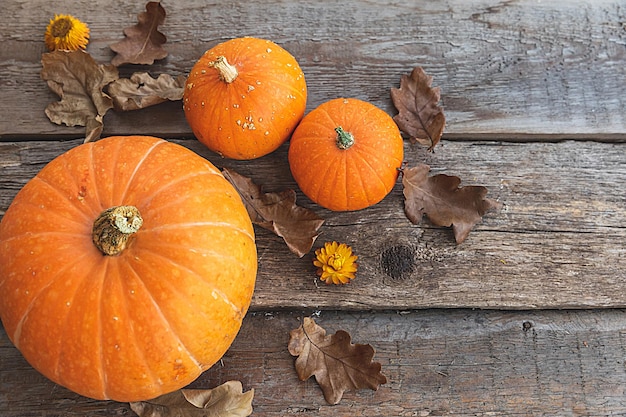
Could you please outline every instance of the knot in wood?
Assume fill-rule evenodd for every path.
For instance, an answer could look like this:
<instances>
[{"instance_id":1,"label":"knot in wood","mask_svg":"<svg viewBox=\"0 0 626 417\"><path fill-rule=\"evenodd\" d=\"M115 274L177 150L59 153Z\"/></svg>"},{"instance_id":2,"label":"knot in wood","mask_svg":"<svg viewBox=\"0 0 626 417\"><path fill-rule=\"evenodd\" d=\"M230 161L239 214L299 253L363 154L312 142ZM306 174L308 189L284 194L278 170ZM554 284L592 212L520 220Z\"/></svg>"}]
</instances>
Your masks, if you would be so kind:
<instances>
[{"instance_id":1,"label":"knot in wood","mask_svg":"<svg viewBox=\"0 0 626 417\"><path fill-rule=\"evenodd\" d=\"M406 245L396 245L387 249L382 253L381 260L381 267L384 273L394 279L399 279L412 273L415 269L416 263L414 251L412 248Z\"/></svg>"}]
</instances>

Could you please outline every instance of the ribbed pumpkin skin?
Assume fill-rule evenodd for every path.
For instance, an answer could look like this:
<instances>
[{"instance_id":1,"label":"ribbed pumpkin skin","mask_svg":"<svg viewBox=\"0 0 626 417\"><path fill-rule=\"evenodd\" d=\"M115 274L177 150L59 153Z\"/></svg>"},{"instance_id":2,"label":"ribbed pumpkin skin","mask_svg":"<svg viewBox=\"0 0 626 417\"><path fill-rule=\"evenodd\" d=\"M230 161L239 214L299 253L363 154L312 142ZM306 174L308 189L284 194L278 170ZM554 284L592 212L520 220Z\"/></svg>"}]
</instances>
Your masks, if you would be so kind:
<instances>
[{"instance_id":1,"label":"ribbed pumpkin skin","mask_svg":"<svg viewBox=\"0 0 626 417\"><path fill-rule=\"evenodd\" d=\"M84 396L121 401L145 400L181 388L194 380L224 354L237 334L252 297L257 266L253 226L237 192L213 165L184 147L154 137L110 137L71 149L48 164L17 195L0 223L0 316L8 336L32 366L52 380ZM138 207L144 222L123 253L107 257L97 249L92 241L92 228L95 218L105 209L122 204Z\"/></svg>"},{"instance_id":2,"label":"ribbed pumpkin skin","mask_svg":"<svg viewBox=\"0 0 626 417\"><path fill-rule=\"evenodd\" d=\"M299 187L311 200L324 207L336 211L348 211L359 210L373 205L381 201L394 188L403 159L403 140L396 124L389 115L372 104L358 99L337 98L324 103L305 116L291 137L288 157L291 172ZM337 145L337 126L354 135L354 144L347 149L340 149Z\"/></svg>"},{"instance_id":3,"label":"ribbed pumpkin skin","mask_svg":"<svg viewBox=\"0 0 626 417\"><path fill-rule=\"evenodd\" d=\"M303 116L306 107L307 91L304 75L295 58L283 48L271 41L248 37L226 41L206 51L193 67L187 79L183 100L183 108L188 122L197 139L209 148L225 157L235 159L253 159L271 153L287 140ZM210 65L222 56L237 69L238 77L229 83L220 78L220 72Z\"/></svg>"}]
</instances>

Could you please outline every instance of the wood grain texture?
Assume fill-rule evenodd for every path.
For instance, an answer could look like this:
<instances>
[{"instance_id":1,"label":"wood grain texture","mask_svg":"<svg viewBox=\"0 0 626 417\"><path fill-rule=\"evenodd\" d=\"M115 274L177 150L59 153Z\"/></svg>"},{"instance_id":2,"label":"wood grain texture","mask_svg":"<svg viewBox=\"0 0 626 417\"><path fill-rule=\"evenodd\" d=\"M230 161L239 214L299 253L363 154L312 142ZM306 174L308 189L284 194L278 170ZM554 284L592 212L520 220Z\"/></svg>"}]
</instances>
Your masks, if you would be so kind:
<instances>
[{"instance_id":1,"label":"wood grain texture","mask_svg":"<svg viewBox=\"0 0 626 417\"><path fill-rule=\"evenodd\" d=\"M196 388L212 388L229 380L241 380L245 391L255 389L253 416L403 416L595 416L626 415L626 369L624 361L626 346L626 310L511 312L453 310L423 310L399 312L357 313L324 311L315 316L315 321L331 334L338 330L344 330L351 334L353 343L371 344L376 350L374 361L380 362L388 382L377 390L347 391L339 405L327 405L315 380L299 381L294 368L294 359L287 350L289 331L298 327L305 312L287 312L250 314L244 320L242 330L222 361L206 372L189 387ZM128 404L86 399L51 383L25 363L18 351L9 345L4 332L0 331L0 367L3 371L0 383L0 413L3 417L84 416L132 416Z\"/></svg>"},{"instance_id":2,"label":"wood grain texture","mask_svg":"<svg viewBox=\"0 0 626 417\"><path fill-rule=\"evenodd\" d=\"M443 143L433 152L405 143L406 164L428 163L435 172L460 176L463 185L484 185L504 206L500 211L488 213L463 244L456 246L450 229L409 223L403 211L403 197L400 182L382 203L357 213L335 213L319 208L298 191L298 202L326 219L314 248L333 239L351 244L359 257L358 278L346 287L327 286L316 280L311 253L299 260L276 235L256 227L260 269L252 307L236 340L221 362L203 374L191 387L210 388L232 379L242 381L245 390L255 388L254 416L626 416L626 276L626 86L626 8L622 0L449 0L441 3L424 0L365 0L327 1L282 0L164 2L167 15L163 30L169 57L150 66L121 66L121 76L147 70L154 74L186 74L202 53L219 42L245 35L271 39L292 52L303 68L309 89L308 110L339 96L365 99L394 115L389 89L399 86L400 76L420 64L441 89L447 122ZM124 1L4 0L0 41L0 217L20 188L54 157L81 143L85 129L53 125L44 114L45 105L58 99L40 78L44 29L55 13L70 13L89 24L91 32L90 54L102 64L114 57L109 45L122 39L122 29L134 24L145 3ZM347 392L339 406L327 406L315 380L298 381L287 346L289 332L311 313L327 331L348 330L355 343L371 343L389 381L377 391ZM86 399L52 383L28 365L0 327L0 417L103 416L134 416L127 404ZM271 155L251 162L223 160L194 140L178 101L134 112L107 112L104 135L153 134L182 144L218 165L236 170L272 191L296 187L287 165L287 144Z\"/></svg>"},{"instance_id":3,"label":"wood grain texture","mask_svg":"<svg viewBox=\"0 0 626 417\"><path fill-rule=\"evenodd\" d=\"M463 185L479 184L488 187L489 197L505 203L502 210L486 214L463 244L455 245L451 229L432 227L426 219L418 226L410 223L404 214L402 188L399 182L387 198L373 207L357 212L330 212L312 203L298 191L298 203L313 210L326 220L314 249L327 241L336 240L350 244L360 258L356 281L343 287L327 286L316 279L311 253L300 259L290 252L280 237L256 227L259 264L259 272L252 308L257 311L287 308L376 309L451 307L522 309L561 308L626 307L626 294L623 290L626 277L626 201L618 184L626 184L626 144L571 141L559 143L444 142L432 154L407 143L405 157L408 167L426 161L434 172L460 176ZM0 214L7 208L16 192L50 159L81 142L81 141L0 143ZM225 166L251 178L271 191L297 187L290 175L285 145L276 152L253 162L221 159L194 140L178 141L221 167Z\"/></svg>"},{"instance_id":4,"label":"wood grain texture","mask_svg":"<svg viewBox=\"0 0 626 417\"><path fill-rule=\"evenodd\" d=\"M362 98L395 115L388 89L398 86L400 76L420 64L434 79L434 85L440 86L448 123L445 134L447 138L473 138L522 139L538 136L554 138L593 138L605 140L626 140L624 84L626 50L625 9L621 1L519 1L457 0L438 2L401 0L391 3L382 0L333 2L279 1L235 1L227 3L196 0L166 3L167 18L161 29L168 37L169 57L151 66L122 66L121 76L148 69L153 73L186 74L204 51L219 42L238 36L255 36L273 40L291 52L302 65L309 88L308 110L331 98L342 96ZM4 100L0 101L0 139L9 140L60 135L77 138L85 135L81 129L52 125L43 114L46 104L57 99L40 78L43 33L50 17L59 12L73 13L91 26L91 41L88 50L98 62L108 63L114 55L108 46L121 38L123 28L134 24L143 7L140 3L107 1L94 2L61 0L53 3L40 0L13 0L4 5L0 31L0 83ZM179 103L173 103L141 111L141 115L111 112L106 114L104 135L144 133L174 136L191 135Z\"/></svg>"}]
</instances>

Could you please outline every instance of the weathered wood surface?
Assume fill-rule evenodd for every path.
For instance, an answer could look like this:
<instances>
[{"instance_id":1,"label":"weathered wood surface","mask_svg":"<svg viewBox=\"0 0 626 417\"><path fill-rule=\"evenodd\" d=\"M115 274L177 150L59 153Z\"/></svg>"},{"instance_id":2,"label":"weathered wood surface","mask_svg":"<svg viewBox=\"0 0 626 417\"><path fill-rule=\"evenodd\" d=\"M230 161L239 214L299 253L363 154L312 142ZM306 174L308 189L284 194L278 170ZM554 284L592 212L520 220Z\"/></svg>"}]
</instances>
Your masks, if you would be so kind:
<instances>
[{"instance_id":1,"label":"weathered wood surface","mask_svg":"<svg viewBox=\"0 0 626 417\"><path fill-rule=\"evenodd\" d=\"M163 2L168 14L164 27L170 57L151 66L121 67L123 77L147 68L153 73L185 74L207 47L242 34L268 38L287 48L301 62L309 88L308 110L338 95L365 99L395 115L388 90L398 85L400 75L421 64L440 88L448 122L443 143L433 155L406 143L406 159L409 166L426 161L435 171L460 176L465 184L487 185L490 197L505 203L502 210L487 214L463 245L455 245L450 231L427 224L411 225L404 215L401 184L378 206L354 213L334 213L318 208L298 192L299 202L327 219L316 247L328 239L349 242L360 257L358 278L346 287L331 287L316 283L310 255L298 260L275 235L258 228L259 276L251 313L245 318L243 329L223 361L201 376L192 386L210 388L231 379L242 380L245 390L255 388L254 416L437 416L593 416L626 415L626 309L626 252L626 84L626 5L620 0L495 1L487 0L413 1L228 1ZM43 114L47 103L58 100L40 78L43 29L54 13L71 13L90 24L92 39L88 50L98 62L107 63L113 55L108 46L122 37L122 29L135 23L144 2L11 0L3 2L0 41L0 217L20 188L51 159L81 142L83 129L52 125ZM377 391L347 392L339 406L327 406L315 381L298 382L287 347L288 335L302 317L319 310L318 323L329 331L348 330L356 343L371 343L389 381ZM50 382L30 368L0 328L0 416L133 416L127 404L85 399ZM271 191L295 187L286 162L286 145L273 154L252 162L235 162L218 158L193 139L178 101L135 112L106 114L104 134L152 134L179 142L215 163L248 175Z\"/></svg>"},{"instance_id":2,"label":"weathered wood surface","mask_svg":"<svg viewBox=\"0 0 626 417\"><path fill-rule=\"evenodd\" d=\"M410 167L425 160L434 170L460 176L466 184L484 184L490 191L490 196L506 204L502 210L488 213L463 244L456 246L450 229L431 227L426 219L420 226L410 224L403 210L403 198L400 182L384 201L373 207L354 213L334 213L313 204L298 191L298 201L326 219L315 247L322 245L324 241L335 240L349 243L359 256L358 278L350 285L339 288L317 283L311 254L298 259L278 237L260 228L256 228L259 259L259 273L252 309L257 310L288 308L368 309L454 307L522 309L555 308L626 307L626 251L626 201L618 184L626 184L626 146L622 144L572 141L560 143L447 142L432 155L407 143L405 160ZM0 210L5 210L19 188L50 159L81 142L31 142L0 144L0 154L5 162L0 162ZM220 166L226 166L265 184L269 191L297 187L290 175L285 146L273 154L253 162L238 162L217 158L195 140L178 141Z\"/></svg>"},{"instance_id":3,"label":"weathered wood surface","mask_svg":"<svg viewBox=\"0 0 626 417\"><path fill-rule=\"evenodd\" d=\"M245 391L255 389L253 416L508 416L617 416L626 414L626 377L624 353L626 349L626 311L620 310L560 312L556 311L510 312L454 310L422 310L409 312L350 313L344 312L324 312L314 320L331 334L340 329L350 332L354 343L369 343L377 350L373 360L381 363L383 373L389 381L376 391L347 391L338 406L327 405L315 380L299 381L293 367L294 359L287 350L289 331L298 327L304 312L260 313L246 317L242 331L223 360L201 376L191 387L210 388L229 380L241 380ZM133 415L128 404L89 400L50 383L30 367L0 332L0 415L5 417L48 416L112 416Z\"/></svg>"},{"instance_id":4,"label":"weathered wood surface","mask_svg":"<svg viewBox=\"0 0 626 417\"><path fill-rule=\"evenodd\" d=\"M410 223L404 214L402 188L400 183L384 201L373 207L355 213L334 213L314 205L300 193L298 201L326 219L315 247L331 239L351 244L359 257L358 278L350 285L339 288L317 283L311 254L299 259L289 251L280 238L260 228L256 228L259 259L259 274L252 309L259 310L286 308L372 309L448 307L497 308L573 308L626 306L626 227L626 201L617 184L626 184L626 145L575 141L559 143L448 142L431 155L414 146L407 145L406 159L409 166L425 161L435 170L461 176L466 183L485 184L491 195L505 204L502 210L487 213L463 244L456 246L450 229L430 227L427 220L417 226ZM6 166L0 166L0 210L4 210L15 192L51 158L76 145L80 141L0 144L0 155L5 155ZM218 159L194 140L179 141L220 166L226 166L265 184L270 191L297 187L290 176L285 147L253 164Z\"/></svg>"},{"instance_id":5,"label":"weathered wood surface","mask_svg":"<svg viewBox=\"0 0 626 417\"><path fill-rule=\"evenodd\" d=\"M369 100L392 113L389 89L398 85L400 76L418 65L423 66L441 88L448 121L447 137L469 137L524 138L536 135L563 138L596 136L605 139L626 139L626 124L624 87L626 50L625 9L622 1L533 1L456 0L441 2L404 0L391 2L382 0L364 1L318 2L285 0L228 2L194 0L164 3L168 14L162 30L167 36L169 57L148 69L153 73L186 74L199 56L212 45L229 38L246 35L271 39L288 49L301 62L309 88L309 109L330 98L347 95ZM0 84L3 98L0 102L0 138L13 139L62 134L78 137L80 129L54 126L45 118L43 111L47 103L56 99L39 77L43 33L49 18L56 13L72 13L90 25L92 39L88 49L98 62L108 63L114 55L108 46L122 38L122 29L135 23L137 13L143 10L141 2L12 0L3 2L3 17L0 23ZM156 109L145 110L142 116L109 113L105 118L105 135L138 133L177 136L190 133L179 104L171 104L166 112ZM123 74L146 69L140 65L121 70Z\"/></svg>"}]
</instances>

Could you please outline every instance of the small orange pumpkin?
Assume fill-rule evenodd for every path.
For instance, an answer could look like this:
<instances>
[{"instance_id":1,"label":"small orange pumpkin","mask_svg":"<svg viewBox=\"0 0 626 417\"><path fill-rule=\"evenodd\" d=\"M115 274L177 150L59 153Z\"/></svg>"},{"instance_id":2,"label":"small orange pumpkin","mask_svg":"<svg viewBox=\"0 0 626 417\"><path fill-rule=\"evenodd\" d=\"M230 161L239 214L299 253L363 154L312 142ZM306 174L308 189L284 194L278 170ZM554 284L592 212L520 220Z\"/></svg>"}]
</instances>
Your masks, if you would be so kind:
<instances>
[{"instance_id":1,"label":"small orange pumpkin","mask_svg":"<svg viewBox=\"0 0 626 417\"><path fill-rule=\"evenodd\" d=\"M225 157L235 159L253 159L269 154L286 141L303 116L306 107L307 91L304 75L295 58L283 48L271 41L248 37L226 41L206 51L193 67L188 77L183 98L183 108L188 122L197 139L209 148Z\"/></svg>"},{"instance_id":2,"label":"small orange pumpkin","mask_svg":"<svg viewBox=\"0 0 626 417\"><path fill-rule=\"evenodd\" d=\"M185 147L152 137L109 137L78 146L51 161L18 193L0 223L0 316L8 336L33 367L55 382L87 397L125 401L146 400L180 388L190 383L224 354L237 334L251 300L257 270L256 251L252 224L237 192L212 164Z\"/></svg>"},{"instance_id":3,"label":"small orange pumpkin","mask_svg":"<svg viewBox=\"0 0 626 417\"><path fill-rule=\"evenodd\" d=\"M362 209L378 203L390 192L396 182L403 158L403 140L396 124L389 115L372 104L358 99L338 98L322 104L304 117L292 136L288 155L291 172L299 187L311 200L324 207L336 211L349 211Z\"/></svg>"}]
</instances>

